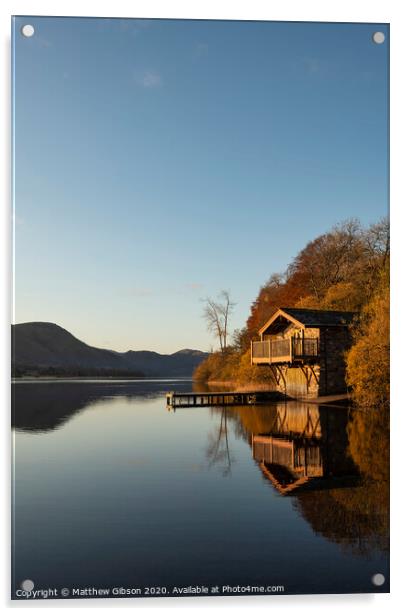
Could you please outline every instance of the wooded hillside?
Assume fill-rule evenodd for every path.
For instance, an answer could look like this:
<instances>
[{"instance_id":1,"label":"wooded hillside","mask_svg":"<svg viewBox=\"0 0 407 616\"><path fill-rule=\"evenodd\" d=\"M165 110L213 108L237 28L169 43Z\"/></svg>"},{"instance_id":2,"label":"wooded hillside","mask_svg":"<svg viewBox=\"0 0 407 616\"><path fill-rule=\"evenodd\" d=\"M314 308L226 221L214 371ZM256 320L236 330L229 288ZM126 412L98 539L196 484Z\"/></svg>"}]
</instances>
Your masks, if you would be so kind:
<instances>
[{"instance_id":1,"label":"wooded hillside","mask_svg":"<svg viewBox=\"0 0 407 616\"><path fill-rule=\"evenodd\" d=\"M388 399L389 333L389 260L390 256L389 223L385 218L365 229L357 219L351 219L336 225L330 230L307 244L282 273L272 273L269 279L261 288L252 305L245 327L234 334L233 343L221 352L215 352L195 370L194 376L196 380L209 381L233 381L242 385L251 382L264 383L270 378L267 369L250 366L250 341L258 337L258 330L280 306L353 311L360 313L359 322L352 328L355 344L347 356L347 380L360 404L382 403ZM380 348L375 355L370 352L366 343L367 338L378 343ZM374 381L381 394L367 396L365 392L373 388ZM365 371L363 375L359 367L362 361Z\"/></svg>"}]
</instances>

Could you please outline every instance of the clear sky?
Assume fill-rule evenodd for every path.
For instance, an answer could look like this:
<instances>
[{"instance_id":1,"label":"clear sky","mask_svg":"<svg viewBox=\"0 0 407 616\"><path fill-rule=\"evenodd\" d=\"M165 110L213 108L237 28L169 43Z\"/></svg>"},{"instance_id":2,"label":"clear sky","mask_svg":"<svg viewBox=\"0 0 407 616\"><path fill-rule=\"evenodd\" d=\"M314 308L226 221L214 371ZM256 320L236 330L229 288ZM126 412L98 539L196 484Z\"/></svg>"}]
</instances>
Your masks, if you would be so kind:
<instances>
[{"instance_id":1,"label":"clear sky","mask_svg":"<svg viewBox=\"0 0 407 616\"><path fill-rule=\"evenodd\" d=\"M291 259L310 240L345 218L357 217L366 225L386 215L388 206L388 29L387 25L96 19L19 17L14 20L15 322L50 321L61 325L89 344L121 351L147 349L165 353L187 347L207 350L215 342L205 329L201 299L228 288L237 304L231 327L242 327L260 287L273 272L284 271ZM34 37L24 38L19 29L28 22L35 27ZM378 30L387 34L382 46L372 43L372 34Z\"/></svg>"}]
</instances>

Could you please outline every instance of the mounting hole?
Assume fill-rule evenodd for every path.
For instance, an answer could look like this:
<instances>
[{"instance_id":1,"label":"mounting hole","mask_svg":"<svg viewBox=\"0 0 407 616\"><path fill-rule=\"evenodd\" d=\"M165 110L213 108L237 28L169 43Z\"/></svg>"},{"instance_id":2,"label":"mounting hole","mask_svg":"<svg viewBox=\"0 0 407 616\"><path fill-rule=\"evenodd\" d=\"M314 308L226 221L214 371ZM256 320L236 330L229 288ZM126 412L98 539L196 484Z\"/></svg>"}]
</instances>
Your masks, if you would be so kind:
<instances>
[{"instance_id":1,"label":"mounting hole","mask_svg":"<svg viewBox=\"0 0 407 616\"><path fill-rule=\"evenodd\" d=\"M22 590L30 592L31 591L34 589L34 582L28 578L21 583L21 588Z\"/></svg>"},{"instance_id":2,"label":"mounting hole","mask_svg":"<svg viewBox=\"0 0 407 616\"><path fill-rule=\"evenodd\" d=\"M35 32L35 31L34 27L30 24L26 24L21 28L21 32L23 36L29 38L33 36Z\"/></svg>"},{"instance_id":3,"label":"mounting hole","mask_svg":"<svg viewBox=\"0 0 407 616\"><path fill-rule=\"evenodd\" d=\"M381 586L383 585L385 581L385 577L383 574L379 573L376 574L372 576L372 583L376 586Z\"/></svg>"},{"instance_id":4,"label":"mounting hole","mask_svg":"<svg viewBox=\"0 0 407 616\"><path fill-rule=\"evenodd\" d=\"M379 31L377 32L375 32L372 37L374 43L379 44L380 44L384 43L385 39L385 35L383 32Z\"/></svg>"}]
</instances>

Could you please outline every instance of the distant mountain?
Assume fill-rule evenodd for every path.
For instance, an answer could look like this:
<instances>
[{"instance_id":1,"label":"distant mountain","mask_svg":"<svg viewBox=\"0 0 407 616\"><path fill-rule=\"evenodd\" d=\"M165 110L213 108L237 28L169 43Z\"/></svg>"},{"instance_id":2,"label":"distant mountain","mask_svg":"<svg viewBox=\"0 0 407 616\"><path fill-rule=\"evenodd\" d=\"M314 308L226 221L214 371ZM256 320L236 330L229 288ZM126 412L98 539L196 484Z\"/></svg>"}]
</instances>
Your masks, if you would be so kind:
<instances>
[{"instance_id":1,"label":"distant mountain","mask_svg":"<svg viewBox=\"0 0 407 616\"><path fill-rule=\"evenodd\" d=\"M110 350L96 348L88 345L76 338L66 330L56 324L44 322L31 322L12 325L12 371L14 376L34 375L77 376L150 376L159 377L191 376L194 368L207 357L207 353L186 348L170 355L165 355L150 351L129 351L122 353Z\"/></svg>"}]
</instances>

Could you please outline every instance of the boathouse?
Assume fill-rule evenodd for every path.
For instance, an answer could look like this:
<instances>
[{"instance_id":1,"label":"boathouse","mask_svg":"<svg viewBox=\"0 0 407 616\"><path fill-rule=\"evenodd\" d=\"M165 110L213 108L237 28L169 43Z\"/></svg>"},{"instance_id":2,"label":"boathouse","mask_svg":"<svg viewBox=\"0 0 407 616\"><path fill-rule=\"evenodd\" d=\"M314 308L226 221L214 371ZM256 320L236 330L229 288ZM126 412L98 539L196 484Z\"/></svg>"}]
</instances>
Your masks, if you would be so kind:
<instances>
[{"instance_id":1,"label":"boathouse","mask_svg":"<svg viewBox=\"0 0 407 616\"><path fill-rule=\"evenodd\" d=\"M312 398L327 395L346 393L345 372L345 353L351 345L350 326L356 315L352 312L295 308L281 308L276 310L259 331L260 340L251 341L251 361L252 365L268 366L277 390L291 396Z\"/></svg>"}]
</instances>

